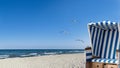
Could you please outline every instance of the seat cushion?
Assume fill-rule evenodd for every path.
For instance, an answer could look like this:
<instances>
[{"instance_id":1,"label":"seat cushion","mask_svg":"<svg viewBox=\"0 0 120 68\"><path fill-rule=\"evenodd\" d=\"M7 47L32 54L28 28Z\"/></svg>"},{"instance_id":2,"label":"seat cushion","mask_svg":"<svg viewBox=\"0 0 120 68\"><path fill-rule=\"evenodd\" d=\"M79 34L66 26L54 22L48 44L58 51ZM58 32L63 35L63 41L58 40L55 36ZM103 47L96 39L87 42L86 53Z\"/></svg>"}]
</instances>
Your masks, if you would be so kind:
<instances>
[{"instance_id":1,"label":"seat cushion","mask_svg":"<svg viewBox=\"0 0 120 68\"><path fill-rule=\"evenodd\" d=\"M86 53L86 60L87 62L91 62L92 58L92 50L87 50L85 51Z\"/></svg>"},{"instance_id":2,"label":"seat cushion","mask_svg":"<svg viewBox=\"0 0 120 68\"><path fill-rule=\"evenodd\" d=\"M92 62L95 62L106 63L118 64L118 60L116 59L104 59L100 58L99 58L92 59Z\"/></svg>"}]
</instances>

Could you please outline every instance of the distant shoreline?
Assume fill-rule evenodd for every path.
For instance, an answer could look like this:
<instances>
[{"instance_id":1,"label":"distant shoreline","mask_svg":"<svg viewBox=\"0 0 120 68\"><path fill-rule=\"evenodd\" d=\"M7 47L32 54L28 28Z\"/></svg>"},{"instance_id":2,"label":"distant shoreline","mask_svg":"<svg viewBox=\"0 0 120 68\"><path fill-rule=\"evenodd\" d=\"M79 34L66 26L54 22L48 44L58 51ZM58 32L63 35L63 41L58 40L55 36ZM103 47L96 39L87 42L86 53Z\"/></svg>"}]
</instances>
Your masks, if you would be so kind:
<instances>
[{"instance_id":1,"label":"distant shoreline","mask_svg":"<svg viewBox=\"0 0 120 68\"><path fill-rule=\"evenodd\" d=\"M73 54L76 53L74 54L79 53L84 53L84 50L78 49L24 49L20 50L18 49L14 49L8 50L10 49L3 49L5 50L0 50L0 59L12 58L21 57L19 58L29 57L38 56L51 55L55 55L68 54Z\"/></svg>"},{"instance_id":2,"label":"distant shoreline","mask_svg":"<svg viewBox=\"0 0 120 68\"><path fill-rule=\"evenodd\" d=\"M56 54L44 55L39 55L31 56L19 57L12 57L4 58L0 58L0 60L2 59L6 59L19 58L27 58L34 57L47 56L52 56L61 55L65 55L78 54L84 54L82 53L71 53L67 54Z\"/></svg>"}]
</instances>

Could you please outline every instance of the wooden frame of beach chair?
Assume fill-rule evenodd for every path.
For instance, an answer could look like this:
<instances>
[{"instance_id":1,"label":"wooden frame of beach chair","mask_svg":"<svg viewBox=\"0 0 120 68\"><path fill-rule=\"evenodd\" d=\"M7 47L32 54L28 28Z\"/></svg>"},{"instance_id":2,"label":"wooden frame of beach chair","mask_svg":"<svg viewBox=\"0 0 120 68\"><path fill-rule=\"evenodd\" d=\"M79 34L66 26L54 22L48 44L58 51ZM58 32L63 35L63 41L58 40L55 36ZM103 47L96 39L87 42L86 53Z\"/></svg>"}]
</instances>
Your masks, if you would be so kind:
<instances>
[{"instance_id":1,"label":"wooden frame of beach chair","mask_svg":"<svg viewBox=\"0 0 120 68\"><path fill-rule=\"evenodd\" d=\"M88 24L89 37L90 37L91 48L89 48L89 47L85 49L86 57L86 63L86 68L90 68L92 67L93 68L93 66L96 64L94 63L99 64L99 63L104 66L101 67L112 68L116 68L116 67L120 68L120 44L119 45L120 39L119 41L120 37L119 39L120 35L119 37L120 28L119 25L120 27L119 23L115 22L108 21L104 21L102 22L98 22L96 23L92 22ZM92 63L91 67L90 67L87 66L89 64L91 64ZM99 67L95 67L97 68L101 68L100 65Z\"/></svg>"}]
</instances>

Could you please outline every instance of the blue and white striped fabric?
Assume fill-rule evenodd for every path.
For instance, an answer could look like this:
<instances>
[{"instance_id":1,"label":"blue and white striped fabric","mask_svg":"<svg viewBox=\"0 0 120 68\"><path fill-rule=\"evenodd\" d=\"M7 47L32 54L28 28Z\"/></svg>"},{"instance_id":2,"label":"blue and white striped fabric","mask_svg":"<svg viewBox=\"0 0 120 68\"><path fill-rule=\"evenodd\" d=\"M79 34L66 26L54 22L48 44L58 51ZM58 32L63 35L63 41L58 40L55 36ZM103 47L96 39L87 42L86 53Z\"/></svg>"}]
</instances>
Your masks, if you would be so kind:
<instances>
[{"instance_id":1,"label":"blue and white striped fabric","mask_svg":"<svg viewBox=\"0 0 120 68\"><path fill-rule=\"evenodd\" d=\"M86 54L86 61L89 62L92 60L92 50L85 50Z\"/></svg>"},{"instance_id":2,"label":"blue and white striped fabric","mask_svg":"<svg viewBox=\"0 0 120 68\"><path fill-rule=\"evenodd\" d=\"M107 21L102 21L104 22L93 23L89 23L88 26L89 31L91 40L92 48L92 53L95 57L96 56L103 58L110 59L115 59L116 57L116 49L118 49L118 42L119 34L118 27L118 23Z\"/></svg>"},{"instance_id":3,"label":"blue and white striped fabric","mask_svg":"<svg viewBox=\"0 0 120 68\"><path fill-rule=\"evenodd\" d=\"M118 60L114 59L102 59L96 58L98 59L92 59L92 62L96 62L107 63L118 64Z\"/></svg>"}]
</instances>

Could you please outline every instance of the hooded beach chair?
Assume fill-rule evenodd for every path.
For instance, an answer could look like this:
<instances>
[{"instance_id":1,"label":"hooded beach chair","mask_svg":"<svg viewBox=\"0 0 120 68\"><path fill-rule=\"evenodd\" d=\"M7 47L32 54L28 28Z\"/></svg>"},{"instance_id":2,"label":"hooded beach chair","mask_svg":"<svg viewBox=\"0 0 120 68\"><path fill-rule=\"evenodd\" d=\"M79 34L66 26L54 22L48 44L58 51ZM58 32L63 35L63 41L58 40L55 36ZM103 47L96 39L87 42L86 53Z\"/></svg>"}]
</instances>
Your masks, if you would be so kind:
<instances>
[{"instance_id":1,"label":"hooded beach chair","mask_svg":"<svg viewBox=\"0 0 120 68\"><path fill-rule=\"evenodd\" d=\"M104 65L109 64L118 65L116 66L120 68L119 65L119 58L118 56L120 48L119 38L119 34L120 30L119 23L108 21L104 21L102 22L98 22L96 23L92 22L88 24L88 30L90 38L91 46L92 47L88 47L85 49L86 55L86 61L87 65L86 63L87 68L91 68L92 63L101 63L104 67ZM115 67L111 67L109 68L113 68ZM92 68L94 68L93 66ZM98 68L100 68L99 66Z\"/></svg>"}]
</instances>

